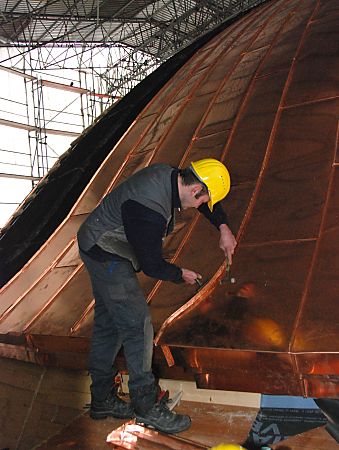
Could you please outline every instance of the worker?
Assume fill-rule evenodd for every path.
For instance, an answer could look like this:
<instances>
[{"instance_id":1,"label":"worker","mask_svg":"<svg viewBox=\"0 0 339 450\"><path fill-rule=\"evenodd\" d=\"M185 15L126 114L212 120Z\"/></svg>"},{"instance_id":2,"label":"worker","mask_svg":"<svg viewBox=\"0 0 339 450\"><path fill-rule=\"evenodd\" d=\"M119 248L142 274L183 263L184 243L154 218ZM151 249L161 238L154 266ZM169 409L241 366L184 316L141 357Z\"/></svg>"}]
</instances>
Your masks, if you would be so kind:
<instances>
[{"instance_id":1,"label":"worker","mask_svg":"<svg viewBox=\"0 0 339 450\"><path fill-rule=\"evenodd\" d=\"M199 272L167 262L162 255L163 238L173 230L176 210L196 208L210 220L220 231L220 246L231 264L236 241L228 225L227 218L219 202L226 196L230 188L230 178L226 167L218 160L208 158L193 162L186 169L177 169L165 164L154 164L137 172L113 189L87 218L78 231L78 241L80 255L90 275L95 303L93 331L89 359L89 371L91 378L91 399L90 416L94 419L101 419L110 416L121 418L136 417L137 421L166 433L176 433L186 429L191 425L189 416L176 414L168 409L165 400L158 401L158 388L151 368L153 348L153 329L149 309L136 275L136 271L143 271L146 275L161 280L193 285L202 277ZM123 347L129 376L128 384L131 403L125 402L117 395L117 388L112 382L117 372L114 362L120 347Z\"/></svg>"}]
</instances>

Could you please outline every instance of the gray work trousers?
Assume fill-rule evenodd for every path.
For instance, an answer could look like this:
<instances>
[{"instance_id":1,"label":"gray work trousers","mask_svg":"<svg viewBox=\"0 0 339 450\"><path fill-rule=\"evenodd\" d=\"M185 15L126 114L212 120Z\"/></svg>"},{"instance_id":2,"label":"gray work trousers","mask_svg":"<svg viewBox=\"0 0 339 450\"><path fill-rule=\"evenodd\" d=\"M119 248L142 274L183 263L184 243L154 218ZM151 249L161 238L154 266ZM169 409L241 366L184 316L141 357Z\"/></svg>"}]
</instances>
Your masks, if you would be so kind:
<instances>
[{"instance_id":1,"label":"gray work trousers","mask_svg":"<svg viewBox=\"0 0 339 450\"><path fill-rule=\"evenodd\" d=\"M151 369L153 349L153 328L148 306L131 263L127 260L119 257L114 258L110 261L102 262L97 261L80 251L80 255L90 275L95 303L94 320L88 369L92 379L91 390L92 396L99 400L105 399L110 391L117 371L114 363L121 346L123 348L129 375L129 386L130 392L154 384L154 377Z\"/></svg>"}]
</instances>

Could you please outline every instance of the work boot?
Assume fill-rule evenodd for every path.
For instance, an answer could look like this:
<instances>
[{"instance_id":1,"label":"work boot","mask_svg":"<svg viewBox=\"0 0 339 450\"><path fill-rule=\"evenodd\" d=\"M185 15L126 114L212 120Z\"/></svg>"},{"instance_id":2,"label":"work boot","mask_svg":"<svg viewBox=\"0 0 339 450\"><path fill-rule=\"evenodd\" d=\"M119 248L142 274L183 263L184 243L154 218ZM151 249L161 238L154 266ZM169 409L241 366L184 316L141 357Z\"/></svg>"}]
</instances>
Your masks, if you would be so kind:
<instances>
[{"instance_id":1,"label":"work boot","mask_svg":"<svg viewBox=\"0 0 339 450\"><path fill-rule=\"evenodd\" d=\"M177 414L169 410L167 403L168 395L162 396L159 397L160 389L155 385L146 385L133 390L130 389L130 393L135 413L137 423L142 423L147 426L168 434L178 433L189 428L191 421L189 416Z\"/></svg>"},{"instance_id":2,"label":"work boot","mask_svg":"<svg viewBox=\"0 0 339 450\"><path fill-rule=\"evenodd\" d=\"M104 419L109 416L122 419L130 419L134 417L134 413L133 408L131 404L124 401L118 396L115 388L114 387L105 400L98 400L93 397L92 398L90 409L90 417L95 420Z\"/></svg>"},{"instance_id":3,"label":"work boot","mask_svg":"<svg viewBox=\"0 0 339 450\"><path fill-rule=\"evenodd\" d=\"M189 428L191 424L191 420L189 416L185 415L181 415L171 411L169 409L164 401L159 402L154 404L152 408L148 412L140 413L136 412L136 420L138 423L142 423L146 426L150 427L162 432L169 434L178 433L183 431Z\"/></svg>"}]
</instances>

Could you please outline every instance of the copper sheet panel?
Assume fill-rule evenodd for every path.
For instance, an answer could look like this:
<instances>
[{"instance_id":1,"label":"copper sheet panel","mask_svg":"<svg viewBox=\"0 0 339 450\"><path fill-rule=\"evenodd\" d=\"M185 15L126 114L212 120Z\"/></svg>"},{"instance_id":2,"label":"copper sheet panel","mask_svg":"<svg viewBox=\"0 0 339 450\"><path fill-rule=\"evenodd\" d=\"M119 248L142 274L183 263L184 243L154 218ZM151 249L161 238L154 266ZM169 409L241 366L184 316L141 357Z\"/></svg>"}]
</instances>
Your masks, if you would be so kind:
<instances>
[{"instance_id":1,"label":"copper sheet panel","mask_svg":"<svg viewBox=\"0 0 339 450\"><path fill-rule=\"evenodd\" d=\"M76 233L84 218L75 216L69 218L69 220L60 227L57 234L53 238L53 245L50 240L45 243L27 265L12 279L10 284L1 289L0 316L15 302L31 288L44 274L55 262L63 257L69 247L74 241ZM80 260L79 258L75 265L78 265Z\"/></svg>"},{"instance_id":2,"label":"copper sheet panel","mask_svg":"<svg viewBox=\"0 0 339 450\"><path fill-rule=\"evenodd\" d=\"M244 240L248 242L306 239L312 239L317 237L327 192L336 147L339 107L338 99L283 110L265 169L263 174L257 201L253 209ZM279 222L279 227L271 226Z\"/></svg>"},{"instance_id":3,"label":"copper sheet panel","mask_svg":"<svg viewBox=\"0 0 339 450\"><path fill-rule=\"evenodd\" d=\"M300 47L296 54L297 61L293 76L293 82L287 94L286 98L285 105L289 105L300 104L305 102L331 98L338 96L338 82L339 64L338 60L339 44L339 3L322 1L317 4L311 17L312 25L305 30L302 38Z\"/></svg>"},{"instance_id":4,"label":"copper sheet panel","mask_svg":"<svg viewBox=\"0 0 339 450\"><path fill-rule=\"evenodd\" d=\"M68 283L67 291L63 290L59 292L43 315L26 324L25 330L27 333L47 335L66 336L72 332L72 328L81 316L88 308L92 302L93 296L90 286L88 274L83 265Z\"/></svg>"},{"instance_id":5,"label":"copper sheet panel","mask_svg":"<svg viewBox=\"0 0 339 450\"><path fill-rule=\"evenodd\" d=\"M180 321L174 321L166 331L165 335L161 342L170 342L174 345L179 345L184 341L187 346L217 348L225 348L249 350L288 351L290 338L293 333L295 318L298 312L299 304L297 300L302 296L304 285L302 279L307 276L315 244L311 241L306 242L243 247L238 253L232 268L232 275L234 283L225 282L216 284L212 292L203 297L200 303L185 313Z\"/></svg>"},{"instance_id":6,"label":"copper sheet panel","mask_svg":"<svg viewBox=\"0 0 339 450\"><path fill-rule=\"evenodd\" d=\"M226 274L224 256L218 246L218 231L195 211L178 212L175 232L164 241L164 256L176 264L197 270L203 274L204 287L197 293L195 286L177 285L138 275L148 301L156 331L155 365L159 376L196 380L198 387L295 395L324 396L338 395L339 375L339 311L338 307L339 199L338 153L339 81L339 6L336 0L273 0L255 9L226 27L197 50L125 128L124 133L116 143L106 142L107 154L66 217L56 228L39 250L1 290L0 313L0 354L68 367L84 367L90 341L93 316L93 298L88 277L78 256L75 238L78 227L106 193L137 170L156 162L165 162L177 166L185 166L193 160L209 156L219 158L230 168L233 189L223 203L238 241L238 245L230 275ZM76 141L100 132L105 114ZM72 154L68 151L61 159L60 164ZM48 176L41 185L48 184Z\"/></svg>"},{"instance_id":7,"label":"copper sheet panel","mask_svg":"<svg viewBox=\"0 0 339 450\"><path fill-rule=\"evenodd\" d=\"M207 446L183 438L179 436L166 435L161 433L144 427L132 421L124 424L107 435L106 443L110 444L110 448L131 450L135 449L139 450L156 449L162 450L166 448L174 450L207 450Z\"/></svg>"}]
</instances>

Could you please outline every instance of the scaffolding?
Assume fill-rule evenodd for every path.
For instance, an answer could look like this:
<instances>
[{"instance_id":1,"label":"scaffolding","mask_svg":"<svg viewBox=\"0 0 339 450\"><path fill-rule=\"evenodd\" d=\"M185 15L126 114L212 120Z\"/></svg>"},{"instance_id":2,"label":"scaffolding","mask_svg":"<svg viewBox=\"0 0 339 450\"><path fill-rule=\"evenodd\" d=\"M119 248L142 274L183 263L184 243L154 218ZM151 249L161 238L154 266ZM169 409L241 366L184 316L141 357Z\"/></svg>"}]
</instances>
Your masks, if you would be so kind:
<instances>
[{"instance_id":1,"label":"scaffolding","mask_svg":"<svg viewBox=\"0 0 339 450\"><path fill-rule=\"evenodd\" d=\"M108 0L83 0L79 2L66 2L59 0L47 0L43 2L37 2L33 0L7 0L0 22L0 41L5 46L18 48L18 58L9 57L1 60L0 65L16 64L28 53L36 51L37 58L31 60L31 70L46 70L52 66L67 67L69 57L68 50L72 48L77 54L78 66L92 71L94 75L105 79L106 93L116 97L121 97L161 63L200 36L230 17L262 3L264 0L131 0L124 1ZM99 52L103 55L106 62L104 66L95 66L95 61ZM58 57L52 50L59 47ZM50 49L45 55L40 49Z\"/></svg>"},{"instance_id":2,"label":"scaffolding","mask_svg":"<svg viewBox=\"0 0 339 450\"><path fill-rule=\"evenodd\" d=\"M0 70L10 71L14 75L23 78L25 86L25 101L21 106L26 109L26 119L10 120L0 116L0 124L27 130L27 147L21 150L23 156L29 154L29 162L24 173L3 171L0 177L24 178L31 181L32 188L45 175L60 153L50 146L51 135L75 138L87 127L109 106L126 94L162 63L203 34L227 19L260 4L266 0L83 0L79 2L65 2L61 0L46 0L42 2L34 0L7 0L1 8L0 25ZM61 91L63 95L58 97L67 97L65 93L73 93L74 97L54 106L48 103L46 92L52 89ZM0 164L4 161L3 157L18 150L0 149ZM8 105L16 103L8 97ZM78 109L74 112L74 103Z\"/></svg>"}]
</instances>

